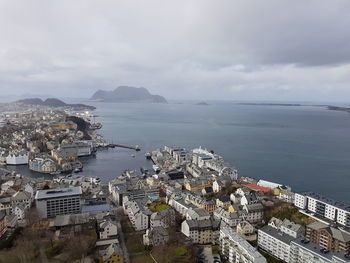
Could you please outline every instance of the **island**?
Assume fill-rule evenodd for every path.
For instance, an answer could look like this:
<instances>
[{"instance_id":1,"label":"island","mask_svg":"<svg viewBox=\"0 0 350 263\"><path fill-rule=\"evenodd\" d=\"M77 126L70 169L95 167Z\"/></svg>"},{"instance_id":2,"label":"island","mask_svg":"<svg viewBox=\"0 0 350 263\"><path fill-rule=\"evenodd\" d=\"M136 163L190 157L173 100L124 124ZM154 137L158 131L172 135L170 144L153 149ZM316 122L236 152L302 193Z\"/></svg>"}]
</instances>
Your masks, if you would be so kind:
<instances>
[{"instance_id":1,"label":"island","mask_svg":"<svg viewBox=\"0 0 350 263\"><path fill-rule=\"evenodd\" d=\"M201 106L208 106L210 105L206 102L202 101L197 103L196 104L196 105Z\"/></svg>"},{"instance_id":2,"label":"island","mask_svg":"<svg viewBox=\"0 0 350 263\"><path fill-rule=\"evenodd\" d=\"M148 103L167 103L166 99L159 95L154 95L149 92L146 88L140 87L141 88L126 86L121 86L111 91L99 90L93 94L90 100L94 101L109 102L122 102L133 103L137 102Z\"/></svg>"},{"instance_id":3,"label":"island","mask_svg":"<svg viewBox=\"0 0 350 263\"><path fill-rule=\"evenodd\" d=\"M68 104L58 99L54 98L48 98L45 100L43 100L39 98L27 98L29 99L24 99L16 101L16 103L20 104L31 105L36 105L52 107L56 108L63 107L67 107L71 108L75 110L93 110L97 109L93 106L82 104Z\"/></svg>"}]
</instances>

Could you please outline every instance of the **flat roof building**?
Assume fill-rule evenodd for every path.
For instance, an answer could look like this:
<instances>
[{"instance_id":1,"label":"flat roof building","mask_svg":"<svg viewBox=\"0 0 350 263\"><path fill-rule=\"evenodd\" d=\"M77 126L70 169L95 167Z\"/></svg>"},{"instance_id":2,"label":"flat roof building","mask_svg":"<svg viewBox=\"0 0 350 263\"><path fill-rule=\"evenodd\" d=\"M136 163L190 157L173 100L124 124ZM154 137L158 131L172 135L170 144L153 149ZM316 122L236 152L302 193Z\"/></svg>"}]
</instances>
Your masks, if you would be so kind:
<instances>
[{"instance_id":1,"label":"flat roof building","mask_svg":"<svg viewBox=\"0 0 350 263\"><path fill-rule=\"evenodd\" d=\"M41 190L37 191L35 196L36 206L39 212L40 217L45 218L51 218L59 215L76 214L81 213L81 198L82 190L80 186L79 187L59 188L53 189Z\"/></svg>"}]
</instances>

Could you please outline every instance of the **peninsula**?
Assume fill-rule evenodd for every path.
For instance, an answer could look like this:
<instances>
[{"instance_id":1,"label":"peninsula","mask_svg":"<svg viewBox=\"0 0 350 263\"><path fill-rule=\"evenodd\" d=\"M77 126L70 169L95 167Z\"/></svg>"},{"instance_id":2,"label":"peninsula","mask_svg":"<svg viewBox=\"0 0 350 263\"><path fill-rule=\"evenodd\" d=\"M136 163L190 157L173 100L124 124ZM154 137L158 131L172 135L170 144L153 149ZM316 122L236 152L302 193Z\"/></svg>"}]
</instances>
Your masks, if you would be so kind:
<instances>
[{"instance_id":1,"label":"peninsula","mask_svg":"<svg viewBox=\"0 0 350 263\"><path fill-rule=\"evenodd\" d=\"M89 110L93 110L97 109L93 106L82 104L68 104L58 99L54 98L48 98L45 100L43 100L39 98L27 98L29 99L24 99L16 101L16 103L28 105L37 105L51 107L57 108L60 107L68 107L77 110L85 110L85 109Z\"/></svg>"},{"instance_id":2,"label":"peninsula","mask_svg":"<svg viewBox=\"0 0 350 263\"><path fill-rule=\"evenodd\" d=\"M126 86L120 86L114 90L110 91L103 90L99 90L93 94L90 100L106 102L124 102L133 103L137 102L148 103L167 103L166 99L159 95L152 95L146 88L140 87L141 88Z\"/></svg>"}]
</instances>

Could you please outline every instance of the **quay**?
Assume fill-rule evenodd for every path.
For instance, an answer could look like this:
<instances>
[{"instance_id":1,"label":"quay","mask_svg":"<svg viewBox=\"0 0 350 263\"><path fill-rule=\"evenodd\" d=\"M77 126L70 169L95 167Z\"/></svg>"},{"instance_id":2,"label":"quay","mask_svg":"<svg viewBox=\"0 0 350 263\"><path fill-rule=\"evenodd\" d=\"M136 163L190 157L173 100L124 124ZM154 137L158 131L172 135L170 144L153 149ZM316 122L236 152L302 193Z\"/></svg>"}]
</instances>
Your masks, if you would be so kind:
<instances>
[{"instance_id":1,"label":"quay","mask_svg":"<svg viewBox=\"0 0 350 263\"><path fill-rule=\"evenodd\" d=\"M139 146L138 145L134 146L128 146L117 144L109 144L105 146L108 148L124 148L133 150L138 151L140 151L141 150Z\"/></svg>"}]
</instances>

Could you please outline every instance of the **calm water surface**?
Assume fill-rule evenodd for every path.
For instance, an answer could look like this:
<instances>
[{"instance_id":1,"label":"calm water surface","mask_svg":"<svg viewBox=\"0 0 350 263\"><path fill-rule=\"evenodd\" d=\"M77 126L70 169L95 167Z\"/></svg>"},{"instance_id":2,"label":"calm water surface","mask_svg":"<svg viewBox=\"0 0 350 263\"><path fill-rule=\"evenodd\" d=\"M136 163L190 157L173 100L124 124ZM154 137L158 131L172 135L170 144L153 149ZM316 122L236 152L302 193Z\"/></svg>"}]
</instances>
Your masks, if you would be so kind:
<instances>
[{"instance_id":1,"label":"calm water surface","mask_svg":"<svg viewBox=\"0 0 350 263\"><path fill-rule=\"evenodd\" d=\"M83 174L88 175L99 176L103 182L107 182L117 176L125 169L138 169L142 167L150 167L151 163L144 158L144 152L167 145L175 145L185 147L189 149L200 146L213 150L224 157L226 161L236 166L241 176L249 176L289 185L296 191L313 190L343 201L350 203L350 113L331 111L321 107L301 106L297 107L237 105L233 103L212 103L208 106L199 106L189 102L184 103L154 104L125 104L103 103L88 103L96 106L97 121L101 121L105 126L98 132L111 142L129 145L139 145L143 150L137 153L123 149L111 149L98 152L97 157L83 158L84 168ZM27 171L26 167L13 167L24 174L37 175Z\"/></svg>"}]
</instances>

